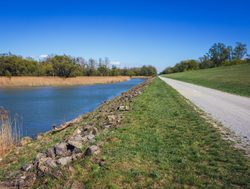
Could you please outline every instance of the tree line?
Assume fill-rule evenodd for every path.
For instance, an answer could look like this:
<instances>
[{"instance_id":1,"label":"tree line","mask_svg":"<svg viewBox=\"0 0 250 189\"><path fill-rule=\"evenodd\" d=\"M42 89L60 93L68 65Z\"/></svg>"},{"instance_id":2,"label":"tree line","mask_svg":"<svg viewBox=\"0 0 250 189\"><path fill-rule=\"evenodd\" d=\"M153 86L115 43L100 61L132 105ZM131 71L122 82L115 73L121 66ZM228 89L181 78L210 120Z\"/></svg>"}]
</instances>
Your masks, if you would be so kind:
<instances>
[{"instance_id":1,"label":"tree line","mask_svg":"<svg viewBox=\"0 0 250 189\"><path fill-rule=\"evenodd\" d=\"M92 59L86 60L81 57L73 57L65 55L57 55L48 57L41 61L37 61L31 58L25 58L9 53L5 54L0 54L0 76L9 76L7 77L16 76L54 76L65 77L88 76L153 76L157 75L157 71L155 67L151 66L146 66L130 68L120 68L114 65L111 65L108 58L96 60L91 58Z\"/></svg>"},{"instance_id":2,"label":"tree line","mask_svg":"<svg viewBox=\"0 0 250 189\"><path fill-rule=\"evenodd\" d=\"M204 69L222 66L225 65L232 65L239 64L250 63L250 55L247 54L247 48L246 44L241 43L237 42L234 48L231 46L226 46L225 44L221 43L215 43L204 56L201 57L197 60L184 60L176 64L176 65L172 67L168 67L160 73L162 74L167 74L186 71L191 70Z\"/></svg>"}]
</instances>

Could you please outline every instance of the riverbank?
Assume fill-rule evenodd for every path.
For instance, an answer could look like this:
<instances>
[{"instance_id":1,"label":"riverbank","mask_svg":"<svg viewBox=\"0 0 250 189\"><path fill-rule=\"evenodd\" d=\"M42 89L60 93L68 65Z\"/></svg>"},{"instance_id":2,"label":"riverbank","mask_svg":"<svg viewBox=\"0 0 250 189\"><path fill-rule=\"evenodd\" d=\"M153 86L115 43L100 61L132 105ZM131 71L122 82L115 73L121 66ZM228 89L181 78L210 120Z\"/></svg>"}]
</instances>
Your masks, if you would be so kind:
<instances>
[{"instance_id":1,"label":"riverbank","mask_svg":"<svg viewBox=\"0 0 250 189\"><path fill-rule=\"evenodd\" d=\"M36 177L45 176L41 178L42 180L48 176L55 179L60 179L62 168L67 164L78 159L87 158L88 151L93 148L93 145L99 141L99 135L100 135L116 128L123 118L123 114L131 109L130 104L136 96L140 95L147 86L151 80L146 80L145 82L137 86L117 97L111 100L107 101L94 111L83 115L72 121L61 125L61 126L53 131L39 135L37 139L27 143L23 146L20 146L13 150L3 158L0 161L0 187L22 186L32 186L36 180L36 183L40 183L40 178ZM48 153L52 152L51 157L47 158ZM54 169L55 164L58 169L58 171ZM50 185L49 188L56 188ZM46 184L43 188L47 188Z\"/></svg>"},{"instance_id":2,"label":"riverbank","mask_svg":"<svg viewBox=\"0 0 250 189\"><path fill-rule=\"evenodd\" d=\"M128 76L94 76L86 77L88 76L76 77L69 78L53 77L37 77L29 76L31 77L25 76L21 76L19 77L0 77L0 88L3 87L29 87L50 86L68 86L81 85L102 84L121 82L129 80L131 78Z\"/></svg>"},{"instance_id":3,"label":"riverbank","mask_svg":"<svg viewBox=\"0 0 250 189\"><path fill-rule=\"evenodd\" d=\"M57 125L70 120L82 114L92 111L105 101L119 95L144 81L144 79L130 79L127 81L107 84L85 85L64 87L66 86L58 87L22 87L0 88L0 105L10 112L11 115L17 114L22 117L23 135L35 137L39 133L47 131L51 129L52 125Z\"/></svg>"},{"instance_id":4,"label":"riverbank","mask_svg":"<svg viewBox=\"0 0 250 189\"><path fill-rule=\"evenodd\" d=\"M176 91L158 79L148 80L116 98L105 103L94 111L81 117L71 124L39 137L39 139L31 142L19 148L11 153L0 162L0 178L2 186L17 184L22 187L31 185L35 188L59 188L63 186L67 188L163 188L167 187L176 188L249 188L249 181L250 165L249 160L243 152L233 147L233 143L222 138L220 131L207 121Z\"/></svg>"},{"instance_id":5,"label":"riverbank","mask_svg":"<svg viewBox=\"0 0 250 189\"><path fill-rule=\"evenodd\" d=\"M71 176L86 184L87 188L249 188L250 184L250 162L243 152L233 147L231 142L223 139L220 131L209 122L202 118L200 114L175 90L157 78L151 83L141 95L132 102L132 110L125 114L124 120L117 129L112 132L102 136L101 140L104 144L101 154L82 164L81 168L75 165L77 171ZM96 159L104 161L100 165Z\"/></svg>"}]
</instances>

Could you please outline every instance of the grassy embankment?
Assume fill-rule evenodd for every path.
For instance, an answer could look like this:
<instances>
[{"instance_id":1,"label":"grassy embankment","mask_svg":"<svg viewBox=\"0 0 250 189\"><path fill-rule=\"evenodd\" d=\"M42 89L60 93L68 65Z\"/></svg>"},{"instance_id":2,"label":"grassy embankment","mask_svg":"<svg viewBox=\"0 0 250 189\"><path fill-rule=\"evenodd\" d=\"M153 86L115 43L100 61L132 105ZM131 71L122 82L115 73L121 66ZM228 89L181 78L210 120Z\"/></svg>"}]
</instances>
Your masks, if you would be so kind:
<instances>
[{"instance_id":1,"label":"grassy embankment","mask_svg":"<svg viewBox=\"0 0 250 189\"><path fill-rule=\"evenodd\" d=\"M60 179L55 179L50 176L40 177L34 187L47 188L55 188L55 186L67 186L67 183L79 181L84 184L86 188L250 188L250 161L244 156L242 152L232 147L228 141L224 141L220 135L219 131L209 124L204 121L199 115L177 92L158 79L155 79L142 95L136 98L132 103L132 110L126 113L122 123L119 128L113 128L111 132L103 133L99 135L96 142L104 142L101 154L88 158L78 160L72 163L70 167L66 166L64 173ZM59 141L73 131L75 127L70 127L66 130L53 135L47 135L42 140L36 141L30 144L17 154L10 154L0 165L0 180L4 178L7 172L17 169L26 162L32 160L36 153ZM100 165L98 160L102 159L104 163ZM84 121L87 122L87 115ZM12 162L7 166L8 161Z\"/></svg>"},{"instance_id":2,"label":"grassy embankment","mask_svg":"<svg viewBox=\"0 0 250 189\"><path fill-rule=\"evenodd\" d=\"M170 78L187 82L207 87L216 89L227 92L250 97L250 64L241 64L243 65L224 66L216 68L207 69L194 71L190 71L184 72L165 75L163 76Z\"/></svg>"},{"instance_id":3,"label":"grassy embankment","mask_svg":"<svg viewBox=\"0 0 250 189\"><path fill-rule=\"evenodd\" d=\"M69 180L78 181L85 184L86 188L250 188L250 161L244 156L242 152L232 147L228 141L224 141L217 130L212 126L204 121L183 98L174 90L158 79L155 79L142 95L137 98L133 103L132 110L126 114L123 122L120 127L106 134L100 135L98 140L105 142L102 152L100 156L78 161L73 163L73 172L65 172L64 178L60 180L48 180L49 186L55 186L55 184L63 185ZM100 166L95 159L103 159L105 163Z\"/></svg>"},{"instance_id":4,"label":"grassy embankment","mask_svg":"<svg viewBox=\"0 0 250 189\"><path fill-rule=\"evenodd\" d=\"M125 81L129 79L131 77L127 76L106 76L101 77L93 76L89 77L85 76L79 77L66 78L56 77L33 77L22 76L18 77L0 77L0 87L12 87L33 86L65 86L80 85L101 84L119 82Z\"/></svg>"}]
</instances>

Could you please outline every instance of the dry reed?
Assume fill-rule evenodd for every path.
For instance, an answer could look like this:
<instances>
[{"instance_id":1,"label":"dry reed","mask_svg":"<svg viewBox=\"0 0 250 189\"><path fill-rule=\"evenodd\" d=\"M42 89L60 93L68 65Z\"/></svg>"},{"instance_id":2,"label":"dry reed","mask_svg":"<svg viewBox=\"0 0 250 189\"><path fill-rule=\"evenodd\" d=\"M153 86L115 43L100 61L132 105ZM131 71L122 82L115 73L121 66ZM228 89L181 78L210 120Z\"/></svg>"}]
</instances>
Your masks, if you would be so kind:
<instances>
[{"instance_id":1,"label":"dry reed","mask_svg":"<svg viewBox=\"0 0 250 189\"><path fill-rule=\"evenodd\" d=\"M11 120L10 116L8 112L8 111L1 107L0 108L0 157L2 157L11 149L16 145L19 143L21 135L21 123L19 118L18 115L15 115L13 119Z\"/></svg>"},{"instance_id":2,"label":"dry reed","mask_svg":"<svg viewBox=\"0 0 250 189\"><path fill-rule=\"evenodd\" d=\"M102 76L104 77L98 76L92 76L88 77L86 76L69 78L53 77L36 77L20 76L14 77L0 77L0 88L3 87L15 87L32 86L30 87L37 86L64 86L81 85L102 84L118 82L126 81L130 79L130 77L126 76Z\"/></svg>"}]
</instances>

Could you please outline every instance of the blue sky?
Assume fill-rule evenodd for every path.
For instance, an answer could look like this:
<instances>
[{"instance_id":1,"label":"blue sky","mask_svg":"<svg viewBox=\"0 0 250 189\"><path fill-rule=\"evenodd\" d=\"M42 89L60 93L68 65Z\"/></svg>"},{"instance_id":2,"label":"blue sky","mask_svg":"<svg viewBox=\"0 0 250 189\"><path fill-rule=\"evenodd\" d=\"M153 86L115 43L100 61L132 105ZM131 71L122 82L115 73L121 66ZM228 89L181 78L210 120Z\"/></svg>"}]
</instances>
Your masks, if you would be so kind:
<instances>
[{"instance_id":1,"label":"blue sky","mask_svg":"<svg viewBox=\"0 0 250 189\"><path fill-rule=\"evenodd\" d=\"M150 64L156 66L159 71L168 66L173 65L179 61L185 59L196 59L206 53L210 46L216 42L222 42L232 46L239 41L245 43L250 47L250 16L249 12L250 0L177 0L97 0L42 0L31 1L27 0L0 0L0 52L11 52L19 55L37 57L44 54L68 54L74 56L81 56L87 58L109 57L113 61L117 61L121 62L121 66L140 66L146 64Z\"/></svg>"}]
</instances>

